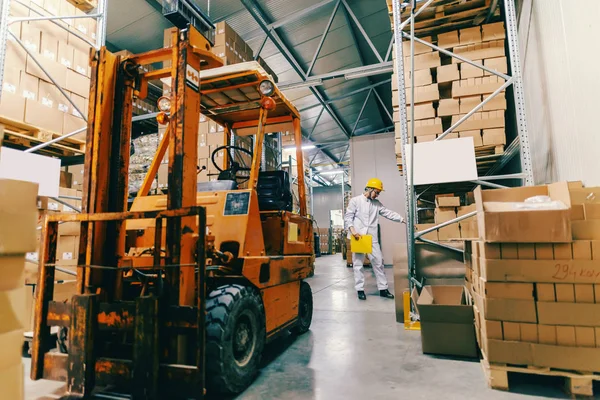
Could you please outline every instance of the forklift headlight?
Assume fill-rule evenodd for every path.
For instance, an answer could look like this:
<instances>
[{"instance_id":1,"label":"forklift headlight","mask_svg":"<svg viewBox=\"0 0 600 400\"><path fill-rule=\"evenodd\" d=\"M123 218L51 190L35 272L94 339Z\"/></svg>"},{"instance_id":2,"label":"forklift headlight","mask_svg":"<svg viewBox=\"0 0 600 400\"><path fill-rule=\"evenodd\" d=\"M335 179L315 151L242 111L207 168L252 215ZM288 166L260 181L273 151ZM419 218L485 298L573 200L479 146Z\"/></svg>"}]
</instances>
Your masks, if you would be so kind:
<instances>
[{"instance_id":1,"label":"forklift headlight","mask_svg":"<svg viewBox=\"0 0 600 400\"><path fill-rule=\"evenodd\" d=\"M163 96L158 99L157 104L159 110L163 112L169 112L171 108L171 101L169 97Z\"/></svg>"},{"instance_id":2,"label":"forklift headlight","mask_svg":"<svg viewBox=\"0 0 600 400\"><path fill-rule=\"evenodd\" d=\"M270 96L274 93L275 89L275 87L273 83L269 80L263 80L259 85L259 89L260 93L264 96Z\"/></svg>"}]
</instances>

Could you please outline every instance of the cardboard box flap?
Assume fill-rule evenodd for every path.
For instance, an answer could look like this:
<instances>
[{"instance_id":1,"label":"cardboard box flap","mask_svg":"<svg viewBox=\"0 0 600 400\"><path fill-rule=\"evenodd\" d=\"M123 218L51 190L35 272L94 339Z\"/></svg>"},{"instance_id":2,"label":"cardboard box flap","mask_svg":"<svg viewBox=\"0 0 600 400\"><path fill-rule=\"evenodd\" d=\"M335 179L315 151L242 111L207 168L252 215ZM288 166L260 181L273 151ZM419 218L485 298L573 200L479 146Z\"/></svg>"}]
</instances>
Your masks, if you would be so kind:
<instances>
[{"instance_id":1,"label":"cardboard box flap","mask_svg":"<svg viewBox=\"0 0 600 400\"><path fill-rule=\"evenodd\" d=\"M463 286L425 286L422 291L417 302L419 314L421 321L455 323L468 323L474 319L472 306L466 304L466 298Z\"/></svg>"}]
</instances>

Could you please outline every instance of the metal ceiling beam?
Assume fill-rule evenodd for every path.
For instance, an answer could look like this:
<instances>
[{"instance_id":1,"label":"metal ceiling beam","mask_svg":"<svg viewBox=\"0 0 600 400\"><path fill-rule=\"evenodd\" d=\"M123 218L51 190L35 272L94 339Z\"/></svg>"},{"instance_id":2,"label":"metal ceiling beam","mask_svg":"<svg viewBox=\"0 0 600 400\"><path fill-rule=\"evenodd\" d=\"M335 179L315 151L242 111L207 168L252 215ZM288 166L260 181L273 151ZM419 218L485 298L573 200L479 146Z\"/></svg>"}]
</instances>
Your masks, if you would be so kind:
<instances>
[{"instance_id":1,"label":"metal ceiling beam","mask_svg":"<svg viewBox=\"0 0 600 400\"><path fill-rule=\"evenodd\" d=\"M315 64L319 54L323 46L325 40L328 34L336 14L338 10L342 0L338 0L334 8L330 18L322 35L310 65L306 73L310 75Z\"/></svg>"},{"instance_id":2,"label":"metal ceiling beam","mask_svg":"<svg viewBox=\"0 0 600 400\"><path fill-rule=\"evenodd\" d=\"M268 25L270 29L271 28L275 29L292 22L297 20L305 16L310 14L316 10L337 0L325 0L321 2L309 7L304 8L296 13L293 13L279 20Z\"/></svg>"},{"instance_id":3,"label":"metal ceiling beam","mask_svg":"<svg viewBox=\"0 0 600 400\"><path fill-rule=\"evenodd\" d=\"M364 65L360 67L351 68L343 70L339 70L317 75L313 75L308 78L309 82L317 82L320 80L328 80L338 78L355 79L351 77L354 74L361 74L361 77L366 77L384 74L391 74L393 71L393 62L391 61L381 63L368 65ZM293 86L296 88L303 87L302 83L306 83L306 79L302 79L301 81L291 81L279 83L277 87L285 89L286 86ZM309 87L317 85L313 84L305 84Z\"/></svg>"},{"instance_id":4,"label":"metal ceiling beam","mask_svg":"<svg viewBox=\"0 0 600 400\"><path fill-rule=\"evenodd\" d=\"M387 83L391 83L391 78L383 81L367 86L361 88L344 94L344 95L329 99L327 103L332 103L352 96L355 94L363 92L382 85ZM321 104L313 104L315 105L308 106L299 110L299 112L303 112L319 106Z\"/></svg>"},{"instance_id":5,"label":"metal ceiling beam","mask_svg":"<svg viewBox=\"0 0 600 400\"><path fill-rule=\"evenodd\" d=\"M347 12L354 22L367 42L373 52L379 61L380 62L384 61L371 40L364 29L360 22L345 0L341 0ZM354 37L353 29L349 23L349 27L353 33L352 33ZM356 38L355 39L355 43L357 43Z\"/></svg>"},{"instance_id":6,"label":"metal ceiling beam","mask_svg":"<svg viewBox=\"0 0 600 400\"><path fill-rule=\"evenodd\" d=\"M269 23L264 12L256 2L255 0L241 0L242 3L246 8L250 14L257 23L269 37L274 44L290 64L303 81L307 80L307 76L287 46L274 30L269 30ZM328 113L336 123L345 135L349 138L350 136L348 131L341 121L339 117L331 107L327 104L323 94L320 90L312 87L310 87L310 91L314 94L317 99L325 108Z\"/></svg>"},{"instance_id":7,"label":"metal ceiling beam","mask_svg":"<svg viewBox=\"0 0 600 400\"><path fill-rule=\"evenodd\" d=\"M374 93L382 108L385 112L389 118L391 123L395 122L393 120L393 117L389 110L387 108L381 97L377 91L378 90L373 89Z\"/></svg>"},{"instance_id":8,"label":"metal ceiling beam","mask_svg":"<svg viewBox=\"0 0 600 400\"><path fill-rule=\"evenodd\" d=\"M372 92L375 89L370 89L363 103L359 113L352 130L351 132L351 136L354 134L361 118L367 105Z\"/></svg>"},{"instance_id":9,"label":"metal ceiling beam","mask_svg":"<svg viewBox=\"0 0 600 400\"><path fill-rule=\"evenodd\" d=\"M325 109L323 106L322 108L316 119L314 124L308 136L309 141L310 140L312 136L323 113Z\"/></svg>"},{"instance_id":10,"label":"metal ceiling beam","mask_svg":"<svg viewBox=\"0 0 600 400\"><path fill-rule=\"evenodd\" d=\"M366 65L364 57L359 46L359 43L354 30L351 23L350 18L352 18L361 31L361 32L373 51L380 62L384 62L371 41L366 34L366 32L345 0L341 0L343 2L345 9L344 15L355 47L357 50L360 61L363 66ZM377 108L378 112L382 120L385 118L378 106ZM370 85L373 83L370 77L368 75L367 77L366 77ZM356 128L356 124L352 133L353 135ZM361 111L361 116L364 109L364 107ZM360 116L357 120L357 124L360 118Z\"/></svg>"}]
</instances>

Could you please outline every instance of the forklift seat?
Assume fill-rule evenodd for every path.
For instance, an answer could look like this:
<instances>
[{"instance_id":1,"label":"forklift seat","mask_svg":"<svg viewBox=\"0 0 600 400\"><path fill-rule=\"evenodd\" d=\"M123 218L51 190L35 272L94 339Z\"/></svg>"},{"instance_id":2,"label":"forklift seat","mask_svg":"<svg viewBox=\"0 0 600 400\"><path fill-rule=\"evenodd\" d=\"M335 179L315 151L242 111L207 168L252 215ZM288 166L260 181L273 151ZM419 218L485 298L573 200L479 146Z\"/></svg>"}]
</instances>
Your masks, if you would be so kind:
<instances>
[{"instance_id":1,"label":"forklift seat","mask_svg":"<svg viewBox=\"0 0 600 400\"><path fill-rule=\"evenodd\" d=\"M291 188L289 176L287 171L261 171L259 174L257 186L257 193L260 211L293 211L293 204Z\"/></svg>"},{"instance_id":2,"label":"forklift seat","mask_svg":"<svg viewBox=\"0 0 600 400\"><path fill-rule=\"evenodd\" d=\"M218 181L202 182L197 183L197 192L207 192L224 191L237 190L238 186L236 181L232 180L216 180Z\"/></svg>"}]
</instances>

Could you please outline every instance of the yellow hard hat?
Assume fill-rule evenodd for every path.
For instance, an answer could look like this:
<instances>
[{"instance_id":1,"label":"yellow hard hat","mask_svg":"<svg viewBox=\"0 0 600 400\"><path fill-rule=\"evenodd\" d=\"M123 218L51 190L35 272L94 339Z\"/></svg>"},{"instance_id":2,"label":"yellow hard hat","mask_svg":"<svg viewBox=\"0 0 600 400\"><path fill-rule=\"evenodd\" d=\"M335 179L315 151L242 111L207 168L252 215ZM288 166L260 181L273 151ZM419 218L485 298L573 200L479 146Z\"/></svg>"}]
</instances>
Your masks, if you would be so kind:
<instances>
[{"instance_id":1,"label":"yellow hard hat","mask_svg":"<svg viewBox=\"0 0 600 400\"><path fill-rule=\"evenodd\" d=\"M383 184L381 180L377 178L370 178L366 185L367 188L379 189L377 190L383 191Z\"/></svg>"}]
</instances>

